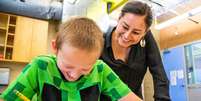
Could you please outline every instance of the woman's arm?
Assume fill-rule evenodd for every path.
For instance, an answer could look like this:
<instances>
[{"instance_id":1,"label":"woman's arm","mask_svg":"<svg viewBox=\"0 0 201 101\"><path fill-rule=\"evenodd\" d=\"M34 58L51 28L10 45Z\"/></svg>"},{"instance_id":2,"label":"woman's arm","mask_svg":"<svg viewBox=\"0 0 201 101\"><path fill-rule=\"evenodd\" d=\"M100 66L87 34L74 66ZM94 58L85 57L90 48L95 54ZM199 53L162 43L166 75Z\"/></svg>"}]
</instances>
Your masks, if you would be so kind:
<instances>
[{"instance_id":1,"label":"woman's arm","mask_svg":"<svg viewBox=\"0 0 201 101\"><path fill-rule=\"evenodd\" d=\"M154 95L155 101L162 101L160 100L166 101L170 101L169 90L169 82L163 65L159 49L155 40L153 36L151 31L149 31L145 37L146 43L146 47L145 45L146 51L146 62L147 66L148 66L153 78L154 86Z\"/></svg>"}]
</instances>

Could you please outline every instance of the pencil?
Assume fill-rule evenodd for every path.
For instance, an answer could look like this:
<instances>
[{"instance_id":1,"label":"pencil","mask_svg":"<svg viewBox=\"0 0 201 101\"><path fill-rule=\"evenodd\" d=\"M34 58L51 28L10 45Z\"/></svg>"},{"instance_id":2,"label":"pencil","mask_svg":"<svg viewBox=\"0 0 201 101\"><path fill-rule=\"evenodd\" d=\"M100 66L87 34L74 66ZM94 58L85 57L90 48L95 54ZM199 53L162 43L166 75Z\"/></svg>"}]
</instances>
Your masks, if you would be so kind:
<instances>
[{"instance_id":1,"label":"pencil","mask_svg":"<svg viewBox=\"0 0 201 101\"><path fill-rule=\"evenodd\" d=\"M30 101L30 99L29 99L24 95L17 90L14 90L14 92L21 100L26 101Z\"/></svg>"}]
</instances>

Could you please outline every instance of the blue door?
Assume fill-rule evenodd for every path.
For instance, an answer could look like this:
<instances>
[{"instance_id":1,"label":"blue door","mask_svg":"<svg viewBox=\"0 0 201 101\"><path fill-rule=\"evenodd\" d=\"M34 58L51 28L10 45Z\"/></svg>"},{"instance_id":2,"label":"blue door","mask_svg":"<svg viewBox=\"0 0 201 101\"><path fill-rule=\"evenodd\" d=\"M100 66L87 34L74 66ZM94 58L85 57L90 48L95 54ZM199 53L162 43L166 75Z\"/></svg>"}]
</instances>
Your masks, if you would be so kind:
<instances>
[{"instance_id":1,"label":"blue door","mask_svg":"<svg viewBox=\"0 0 201 101\"><path fill-rule=\"evenodd\" d=\"M162 56L164 65L166 72L167 75L169 80L170 80L170 96L172 100L173 101L187 101L186 87L185 76L185 71L184 73L185 67L185 63L184 48L182 47L175 47L177 48L173 48L166 51L164 51Z\"/></svg>"}]
</instances>

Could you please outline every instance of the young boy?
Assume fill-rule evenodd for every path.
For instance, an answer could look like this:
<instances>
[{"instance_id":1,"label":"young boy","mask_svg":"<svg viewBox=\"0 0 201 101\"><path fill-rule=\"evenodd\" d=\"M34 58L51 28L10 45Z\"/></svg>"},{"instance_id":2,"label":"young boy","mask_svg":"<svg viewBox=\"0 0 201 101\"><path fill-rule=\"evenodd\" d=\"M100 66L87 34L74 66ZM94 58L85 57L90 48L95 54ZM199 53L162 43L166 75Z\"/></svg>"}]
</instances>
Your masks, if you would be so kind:
<instances>
[{"instance_id":1,"label":"young boy","mask_svg":"<svg viewBox=\"0 0 201 101\"><path fill-rule=\"evenodd\" d=\"M87 18L81 17L75 17L64 23L57 34L56 40L52 42L52 47L56 55L43 56L39 56L34 59L24 68L22 72L17 78L4 92L0 97L6 100L11 101L19 100L24 98L30 99L36 94L39 101L99 101L99 97L100 93L110 96L112 100L133 101L139 101L140 99L133 93L131 91L104 62L98 59L101 53L103 47L104 41L102 33L95 23L91 20Z\"/></svg>"}]
</instances>

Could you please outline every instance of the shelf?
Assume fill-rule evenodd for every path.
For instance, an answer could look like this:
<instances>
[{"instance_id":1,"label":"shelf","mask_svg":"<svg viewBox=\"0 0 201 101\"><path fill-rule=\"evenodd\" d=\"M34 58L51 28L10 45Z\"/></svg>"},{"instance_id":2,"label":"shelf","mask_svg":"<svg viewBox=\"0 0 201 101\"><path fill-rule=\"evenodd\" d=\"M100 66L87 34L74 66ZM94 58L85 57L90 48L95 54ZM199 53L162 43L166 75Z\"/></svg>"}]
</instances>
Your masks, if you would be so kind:
<instances>
[{"instance_id":1,"label":"shelf","mask_svg":"<svg viewBox=\"0 0 201 101\"><path fill-rule=\"evenodd\" d=\"M8 33L8 35L12 36L16 35L13 33Z\"/></svg>"},{"instance_id":2,"label":"shelf","mask_svg":"<svg viewBox=\"0 0 201 101\"><path fill-rule=\"evenodd\" d=\"M0 59L0 61L11 62L14 60L6 59Z\"/></svg>"},{"instance_id":3,"label":"shelf","mask_svg":"<svg viewBox=\"0 0 201 101\"><path fill-rule=\"evenodd\" d=\"M7 48L13 48L13 45L6 45Z\"/></svg>"},{"instance_id":4,"label":"shelf","mask_svg":"<svg viewBox=\"0 0 201 101\"><path fill-rule=\"evenodd\" d=\"M4 44L0 44L0 47L4 47L5 45Z\"/></svg>"},{"instance_id":5,"label":"shelf","mask_svg":"<svg viewBox=\"0 0 201 101\"><path fill-rule=\"evenodd\" d=\"M17 25L11 24L8 25L14 27Z\"/></svg>"},{"instance_id":6,"label":"shelf","mask_svg":"<svg viewBox=\"0 0 201 101\"><path fill-rule=\"evenodd\" d=\"M7 28L5 27L0 27L0 30L5 30L6 32Z\"/></svg>"},{"instance_id":7,"label":"shelf","mask_svg":"<svg viewBox=\"0 0 201 101\"><path fill-rule=\"evenodd\" d=\"M14 63L12 62L17 63L24 63L22 64L26 63L25 64L29 63L29 61L22 61L16 60L18 61L14 60L6 59L1 59L0 57L0 62L10 62Z\"/></svg>"}]
</instances>

